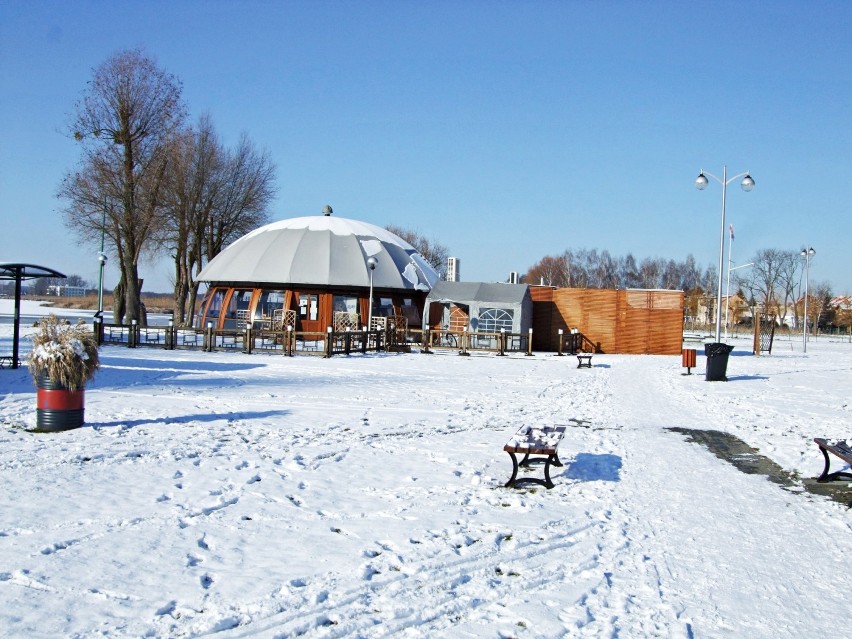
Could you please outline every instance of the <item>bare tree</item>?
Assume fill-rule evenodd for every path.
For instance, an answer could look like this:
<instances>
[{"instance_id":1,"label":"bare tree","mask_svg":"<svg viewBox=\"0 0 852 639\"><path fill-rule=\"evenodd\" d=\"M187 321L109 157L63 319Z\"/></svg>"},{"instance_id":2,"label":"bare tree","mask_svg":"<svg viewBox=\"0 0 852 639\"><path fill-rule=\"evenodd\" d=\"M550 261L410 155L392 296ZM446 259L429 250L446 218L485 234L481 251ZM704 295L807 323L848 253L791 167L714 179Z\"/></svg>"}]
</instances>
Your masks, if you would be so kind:
<instances>
[{"instance_id":1,"label":"bare tree","mask_svg":"<svg viewBox=\"0 0 852 639\"><path fill-rule=\"evenodd\" d=\"M662 274L665 267L665 262L660 259L655 259L647 258L642 260L639 267L639 287L649 289L661 287Z\"/></svg>"},{"instance_id":2,"label":"bare tree","mask_svg":"<svg viewBox=\"0 0 852 639\"><path fill-rule=\"evenodd\" d=\"M145 321L138 270L138 263L160 221L162 189L167 163L166 142L181 125L184 115L180 83L174 76L165 72L140 50L128 50L116 54L96 69L82 100L77 103L71 126L72 135L82 144L83 156L81 169L66 175L58 194L69 202L64 214L66 225L88 242L99 241L103 231L112 242L120 273L118 291L123 293L114 310L116 321Z\"/></svg>"},{"instance_id":3,"label":"bare tree","mask_svg":"<svg viewBox=\"0 0 852 639\"><path fill-rule=\"evenodd\" d=\"M641 277L639 268L632 253L628 253L626 257L619 261L619 280L625 288L641 288Z\"/></svg>"},{"instance_id":4,"label":"bare tree","mask_svg":"<svg viewBox=\"0 0 852 639\"><path fill-rule=\"evenodd\" d=\"M188 307L193 272L201 258L199 237L203 236L208 225L207 221L217 196L218 181L215 177L221 170L221 149L209 118L206 114L200 118L198 128L184 131L174 137L169 147L170 158L165 201L168 213L158 239L159 243L170 253L175 265L174 296L174 319L177 326L185 326L193 315Z\"/></svg>"},{"instance_id":5,"label":"bare tree","mask_svg":"<svg viewBox=\"0 0 852 639\"><path fill-rule=\"evenodd\" d=\"M530 268L524 277L524 282L531 284L542 284L547 286L562 287L568 287L570 284L570 276L567 258L565 254L556 257L550 256L546 256Z\"/></svg>"},{"instance_id":6,"label":"bare tree","mask_svg":"<svg viewBox=\"0 0 852 639\"><path fill-rule=\"evenodd\" d=\"M812 326L815 333L818 332L820 326L825 323L831 310L832 291L830 283L826 281L812 283L808 288L808 323Z\"/></svg>"},{"instance_id":7,"label":"bare tree","mask_svg":"<svg viewBox=\"0 0 852 639\"><path fill-rule=\"evenodd\" d=\"M204 256L207 261L212 260L228 245L246 233L268 222L268 207L275 194L275 166L267 152L258 150L244 133L234 151L223 151L224 160L221 169L217 197L209 217Z\"/></svg>"},{"instance_id":8,"label":"bare tree","mask_svg":"<svg viewBox=\"0 0 852 639\"><path fill-rule=\"evenodd\" d=\"M199 284L194 278L208 261L216 256L231 242L268 221L267 208L274 194L274 166L266 153L258 152L246 136L242 137L236 150L231 153L221 145L209 117L205 115L199 119L197 128L187 130L174 137L169 147L169 169L165 200L168 213L159 241L169 252L175 263L175 322L180 326L190 322L194 314Z\"/></svg>"},{"instance_id":9,"label":"bare tree","mask_svg":"<svg viewBox=\"0 0 852 639\"><path fill-rule=\"evenodd\" d=\"M417 231L406 229L393 225L388 225L385 228L415 248L422 256L436 271L443 280L446 276L447 266L447 259L449 256L449 249L445 246L436 240L427 238Z\"/></svg>"},{"instance_id":10,"label":"bare tree","mask_svg":"<svg viewBox=\"0 0 852 639\"><path fill-rule=\"evenodd\" d=\"M762 249L750 260L753 264L746 274L737 275L736 280L737 286L746 291L756 304L762 305L766 312L780 318L782 324L786 317L788 306L788 299L796 297L791 294L796 271L796 263L790 251L783 251L776 249Z\"/></svg>"}]
</instances>

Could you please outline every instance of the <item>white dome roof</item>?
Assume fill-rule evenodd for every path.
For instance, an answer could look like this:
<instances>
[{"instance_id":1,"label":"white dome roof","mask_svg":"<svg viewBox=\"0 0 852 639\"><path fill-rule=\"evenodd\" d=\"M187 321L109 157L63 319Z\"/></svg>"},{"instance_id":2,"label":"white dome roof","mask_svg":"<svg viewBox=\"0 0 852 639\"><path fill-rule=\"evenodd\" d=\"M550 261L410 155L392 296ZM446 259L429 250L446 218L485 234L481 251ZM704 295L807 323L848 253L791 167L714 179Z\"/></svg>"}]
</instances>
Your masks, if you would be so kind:
<instances>
[{"instance_id":1,"label":"white dome roof","mask_svg":"<svg viewBox=\"0 0 852 639\"><path fill-rule=\"evenodd\" d=\"M293 218L272 223L254 230L227 247L204 268L197 278L201 281L235 284L285 284L368 287L370 283L370 272L366 262L370 256L378 261L373 274L373 286L379 288L403 289L428 291L439 278L438 274L412 246L386 229L360 221L324 215Z\"/></svg>"}]
</instances>

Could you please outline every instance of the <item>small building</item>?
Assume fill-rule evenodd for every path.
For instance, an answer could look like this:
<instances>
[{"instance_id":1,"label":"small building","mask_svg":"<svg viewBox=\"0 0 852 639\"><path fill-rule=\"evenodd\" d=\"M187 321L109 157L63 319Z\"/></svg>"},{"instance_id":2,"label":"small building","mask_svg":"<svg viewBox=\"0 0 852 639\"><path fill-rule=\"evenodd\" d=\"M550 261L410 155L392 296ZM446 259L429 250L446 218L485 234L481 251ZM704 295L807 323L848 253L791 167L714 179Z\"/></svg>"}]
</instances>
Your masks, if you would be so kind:
<instances>
[{"instance_id":1,"label":"small building","mask_svg":"<svg viewBox=\"0 0 852 639\"><path fill-rule=\"evenodd\" d=\"M50 285L48 288L48 295L62 296L67 297L82 297L86 295L86 288L82 286L58 285Z\"/></svg>"},{"instance_id":2,"label":"small building","mask_svg":"<svg viewBox=\"0 0 852 639\"><path fill-rule=\"evenodd\" d=\"M226 248L203 269L197 279L208 283L208 292L201 304L196 319L196 326L203 327L210 323L218 329L240 329L248 326L279 330L288 327L301 332L325 332L329 326L341 331L343 327L359 328L367 324L368 318L405 317L409 326L420 327L425 297L440 277L414 247L386 229L364 222L332 216L329 206L325 215L287 219L264 226L244 236Z\"/></svg>"},{"instance_id":3,"label":"small building","mask_svg":"<svg viewBox=\"0 0 852 639\"><path fill-rule=\"evenodd\" d=\"M532 326L532 303L528 285L502 283L458 282L441 281L436 283L426 297L424 312L423 329L427 328L457 332L468 331L486 333L499 333L502 329L509 333L526 333Z\"/></svg>"}]
</instances>

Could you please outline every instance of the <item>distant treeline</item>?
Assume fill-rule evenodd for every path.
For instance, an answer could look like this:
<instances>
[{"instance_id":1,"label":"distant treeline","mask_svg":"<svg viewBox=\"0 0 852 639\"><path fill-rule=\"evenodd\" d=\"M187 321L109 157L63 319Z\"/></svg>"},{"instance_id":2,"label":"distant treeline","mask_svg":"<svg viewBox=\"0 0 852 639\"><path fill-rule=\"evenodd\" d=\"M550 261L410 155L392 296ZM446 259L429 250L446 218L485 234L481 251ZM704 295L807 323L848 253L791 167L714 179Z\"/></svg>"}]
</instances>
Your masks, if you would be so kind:
<instances>
[{"instance_id":1,"label":"distant treeline","mask_svg":"<svg viewBox=\"0 0 852 639\"><path fill-rule=\"evenodd\" d=\"M628 288L663 289L691 291L698 289L707 291L716 289L717 269L711 265L702 271L691 254L683 261L667 260L660 258L646 258L639 261L631 254L621 257L614 257L606 249L599 252L595 249L574 251L569 249L559 255L544 257L531 267L523 278L523 282L530 284L541 284L558 287L583 288L605 288L609 289Z\"/></svg>"}]
</instances>

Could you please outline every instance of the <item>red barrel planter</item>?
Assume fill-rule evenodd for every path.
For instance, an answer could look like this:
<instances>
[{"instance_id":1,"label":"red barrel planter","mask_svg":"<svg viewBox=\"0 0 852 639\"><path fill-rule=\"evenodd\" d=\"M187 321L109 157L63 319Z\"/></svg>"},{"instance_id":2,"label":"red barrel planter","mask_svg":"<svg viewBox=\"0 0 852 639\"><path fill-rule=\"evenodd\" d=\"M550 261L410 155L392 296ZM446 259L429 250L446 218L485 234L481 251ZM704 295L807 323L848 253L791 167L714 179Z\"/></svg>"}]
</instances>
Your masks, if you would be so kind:
<instances>
[{"instance_id":1,"label":"red barrel planter","mask_svg":"<svg viewBox=\"0 0 852 639\"><path fill-rule=\"evenodd\" d=\"M84 401L85 389L80 389L73 391L67 389L64 385L52 381L46 374L42 373L36 378L37 390L37 430L43 432L52 432L68 430L80 427L84 422Z\"/></svg>"}]
</instances>

